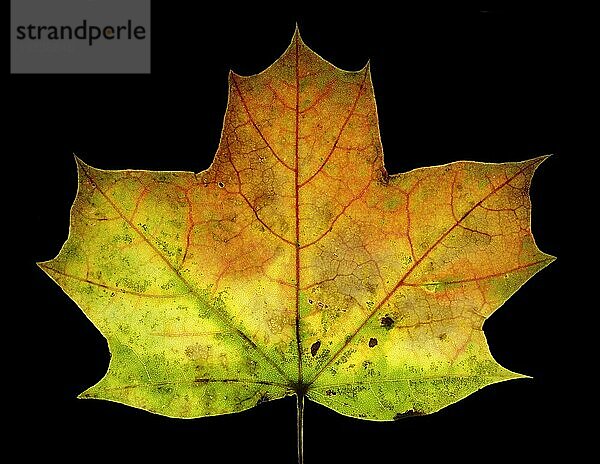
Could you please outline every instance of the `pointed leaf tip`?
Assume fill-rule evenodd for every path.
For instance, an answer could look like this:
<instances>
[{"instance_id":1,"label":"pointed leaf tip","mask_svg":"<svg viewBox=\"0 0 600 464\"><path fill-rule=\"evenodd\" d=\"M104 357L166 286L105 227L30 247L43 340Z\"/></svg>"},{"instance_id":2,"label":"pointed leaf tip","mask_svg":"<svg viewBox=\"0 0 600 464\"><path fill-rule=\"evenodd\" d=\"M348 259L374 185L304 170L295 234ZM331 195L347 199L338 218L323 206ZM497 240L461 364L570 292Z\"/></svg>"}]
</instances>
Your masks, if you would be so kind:
<instances>
[{"instance_id":1,"label":"pointed leaf tip","mask_svg":"<svg viewBox=\"0 0 600 464\"><path fill-rule=\"evenodd\" d=\"M85 172L91 169L93 169L93 167L88 164L81 158L75 154L74 153L74 158L78 172Z\"/></svg>"},{"instance_id":2,"label":"pointed leaf tip","mask_svg":"<svg viewBox=\"0 0 600 464\"><path fill-rule=\"evenodd\" d=\"M73 153L73 156L75 161L77 165L86 165L86 163L75 153Z\"/></svg>"},{"instance_id":3,"label":"pointed leaf tip","mask_svg":"<svg viewBox=\"0 0 600 464\"><path fill-rule=\"evenodd\" d=\"M540 164L545 161L549 159L555 155L553 154L544 154L546 155L541 155L535 159L539 159L540 160Z\"/></svg>"}]
</instances>

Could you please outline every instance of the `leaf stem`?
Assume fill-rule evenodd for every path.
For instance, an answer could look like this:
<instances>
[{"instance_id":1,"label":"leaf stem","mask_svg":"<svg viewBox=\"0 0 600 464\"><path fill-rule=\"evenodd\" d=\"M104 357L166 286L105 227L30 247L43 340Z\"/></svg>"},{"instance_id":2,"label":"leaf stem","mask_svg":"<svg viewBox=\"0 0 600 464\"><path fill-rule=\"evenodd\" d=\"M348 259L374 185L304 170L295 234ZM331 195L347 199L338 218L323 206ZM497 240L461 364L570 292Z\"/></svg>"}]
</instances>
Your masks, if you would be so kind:
<instances>
[{"instance_id":1,"label":"leaf stem","mask_svg":"<svg viewBox=\"0 0 600 464\"><path fill-rule=\"evenodd\" d=\"M298 464L304 464L303 455L303 433L304 411L304 393L298 393L297 396L297 444L298 460Z\"/></svg>"}]
</instances>

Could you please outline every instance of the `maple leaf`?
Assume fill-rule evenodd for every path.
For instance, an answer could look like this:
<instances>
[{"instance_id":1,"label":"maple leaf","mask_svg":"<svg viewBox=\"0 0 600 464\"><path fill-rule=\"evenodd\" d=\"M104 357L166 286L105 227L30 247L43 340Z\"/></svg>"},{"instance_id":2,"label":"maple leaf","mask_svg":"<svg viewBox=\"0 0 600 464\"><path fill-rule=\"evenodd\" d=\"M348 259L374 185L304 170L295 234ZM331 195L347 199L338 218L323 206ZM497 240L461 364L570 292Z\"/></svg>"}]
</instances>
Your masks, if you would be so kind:
<instances>
[{"instance_id":1,"label":"maple leaf","mask_svg":"<svg viewBox=\"0 0 600 464\"><path fill-rule=\"evenodd\" d=\"M296 33L287 51L266 71L248 78L230 73L228 105L220 144L212 165L204 172L109 171L92 168L77 158L79 188L72 210L69 236L57 257L39 265L79 306L107 339L112 356L108 371L102 380L80 396L110 400L167 416L189 418L237 412L288 395L297 395L300 439L304 397L349 416L384 421L410 415L432 413L492 383L523 377L500 366L492 357L482 330L483 322L526 281L555 258L539 251L531 234L529 188L532 175L544 158L499 164L462 161L391 176L385 171L369 67L353 73L337 69L308 48Z\"/></svg>"}]
</instances>

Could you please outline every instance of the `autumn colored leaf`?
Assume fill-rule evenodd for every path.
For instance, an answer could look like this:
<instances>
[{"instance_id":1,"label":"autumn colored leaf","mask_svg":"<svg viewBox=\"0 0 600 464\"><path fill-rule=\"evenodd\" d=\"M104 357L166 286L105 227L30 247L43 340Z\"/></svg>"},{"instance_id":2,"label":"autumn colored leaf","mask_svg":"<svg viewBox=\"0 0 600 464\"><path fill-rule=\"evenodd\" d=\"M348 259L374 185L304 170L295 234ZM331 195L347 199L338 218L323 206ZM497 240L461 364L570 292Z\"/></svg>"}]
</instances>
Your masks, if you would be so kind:
<instances>
[{"instance_id":1,"label":"autumn colored leaf","mask_svg":"<svg viewBox=\"0 0 600 464\"><path fill-rule=\"evenodd\" d=\"M237 412L288 395L298 395L300 420L305 396L344 415L379 421L435 412L490 384L523 376L501 367L491 355L482 328L484 321L531 277L554 259L538 249L531 234L529 188L532 176L544 158L498 164L460 161L389 176L385 169L369 67L356 72L341 71L310 50L296 33L287 51L263 73L246 77L230 73L228 104L220 144L212 165L204 172L107 171L90 167L78 159L79 189L72 210L69 237L57 257L39 266L73 299L106 338L112 355L108 371L103 379L80 396L110 400L171 417L189 418Z\"/></svg>"}]
</instances>

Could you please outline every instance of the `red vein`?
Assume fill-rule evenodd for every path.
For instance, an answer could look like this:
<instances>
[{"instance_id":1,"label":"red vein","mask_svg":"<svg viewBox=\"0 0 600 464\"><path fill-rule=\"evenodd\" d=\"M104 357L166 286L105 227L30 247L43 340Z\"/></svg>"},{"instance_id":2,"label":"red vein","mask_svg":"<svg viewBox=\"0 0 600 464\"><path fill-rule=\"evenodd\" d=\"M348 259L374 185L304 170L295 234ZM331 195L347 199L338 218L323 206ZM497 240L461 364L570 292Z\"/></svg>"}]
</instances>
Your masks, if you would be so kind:
<instances>
[{"instance_id":1,"label":"red vein","mask_svg":"<svg viewBox=\"0 0 600 464\"><path fill-rule=\"evenodd\" d=\"M307 179L300 184L297 188L302 188L312 180L323 168L327 163L335 150L340 140L344 130L355 111L359 100L362 95L363 89L366 82L367 70L365 70L364 76L356 98L346 118L341 127L337 137L330 151L317 170Z\"/></svg>"},{"instance_id":2,"label":"red vein","mask_svg":"<svg viewBox=\"0 0 600 464\"><path fill-rule=\"evenodd\" d=\"M264 276L272 282L279 284L283 286L294 288L296 287L295 284L290 283L278 278L275 278L271 276L267 275Z\"/></svg>"},{"instance_id":3,"label":"red vein","mask_svg":"<svg viewBox=\"0 0 600 464\"><path fill-rule=\"evenodd\" d=\"M316 286L324 284L326 282L330 282L336 280L337 278L344 277L350 277L354 275L355 274L341 274L335 273L337 274L333 277L328 278L317 281L311 284L305 286L300 289L304 291L305 291Z\"/></svg>"},{"instance_id":4,"label":"red vein","mask_svg":"<svg viewBox=\"0 0 600 464\"><path fill-rule=\"evenodd\" d=\"M410 194L406 194L406 204L405 208L407 221L406 234L411 253L411 258L413 261L416 259L411 235L410 202Z\"/></svg>"},{"instance_id":5,"label":"red vein","mask_svg":"<svg viewBox=\"0 0 600 464\"><path fill-rule=\"evenodd\" d=\"M131 220L133 221L135 217L136 216L140 205L142 201L149 192L148 188L144 186L143 187L142 191L136 200L134 209L131 215Z\"/></svg>"},{"instance_id":6,"label":"red vein","mask_svg":"<svg viewBox=\"0 0 600 464\"><path fill-rule=\"evenodd\" d=\"M254 206L242 191L241 189L242 183L240 173L233 161L230 149L227 144L228 158L230 163L236 174L238 181L238 190L236 193L240 195L248 205L258 221L264 226L266 230L282 241L292 246L296 246L296 244L274 231L271 227L262 220Z\"/></svg>"},{"instance_id":7,"label":"red vein","mask_svg":"<svg viewBox=\"0 0 600 464\"><path fill-rule=\"evenodd\" d=\"M419 328L425 326L432 326L432 325L446 322L453 321L460 319L464 316L460 315L455 315L453 316L444 317L436 319L431 318L423 321L419 321L412 324L400 325L394 326L398 329L405 329L407 330Z\"/></svg>"},{"instance_id":8,"label":"red vein","mask_svg":"<svg viewBox=\"0 0 600 464\"><path fill-rule=\"evenodd\" d=\"M131 221L117 206L112 200L97 184L83 164L80 164L81 169L91 183L95 185L97 190L123 219L155 253L159 257L163 260L168 267L181 281L189 290L192 295L202 302L202 298L197 293L195 289L181 274L166 257ZM270 364L271 364L284 379L289 382L289 380L279 365L272 360L240 329L232 325L224 313L223 315L213 307L211 307L212 312L226 325L234 331Z\"/></svg>"},{"instance_id":9,"label":"red vein","mask_svg":"<svg viewBox=\"0 0 600 464\"><path fill-rule=\"evenodd\" d=\"M504 182L493 188L485 197L475 204L457 221L443 233L405 273L394 287L369 314L361 324L354 330L350 336L346 337L345 341L342 345L315 375L308 385L312 385L316 380L346 348L354 339L362 329L371 319L389 300L402 285L403 287L404 282L429 254L467 217L481 204L504 187L530 167L535 165L537 161L534 162L522 168Z\"/></svg>"},{"instance_id":10,"label":"red vein","mask_svg":"<svg viewBox=\"0 0 600 464\"><path fill-rule=\"evenodd\" d=\"M302 350L300 336L300 235L299 195L299 117L300 113L299 106L300 80L299 82L299 38L297 35L295 50L295 78L296 82L295 121L295 155L294 176L295 198L295 238L296 240L295 247L295 307L296 317L295 326L298 361L298 387L302 386L303 382L302 363Z\"/></svg>"},{"instance_id":11,"label":"red vein","mask_svg":"<svg viewBox=\"0 0 600 464\"><path fill-rule=\"evenodd\" d=\"M148 335L170 338L173 337L173 338L186 337L200 337L214 335L219 335L226 334L232 332L214 331L209 331L205 332L153 332Z\"/></svg>"},{"instance_id":12,"label":"red vein","mask_svg":"<svg viewBox=\"0 0 600 464\"><path fill-rule=\"evenodd\" d=\"M293 168L288 165L283 159L278 156L270 144L266 139L262 132L254 120L250 112L246 102L240 89L235 76L232 75L232 80L239 96L242 104L248 116L250 122L253 126L263 141L276 159L286 168L293 171Z\"/></svg>"},{"instance_id":13,"label":"red vein","mask_svg":"<svg viewBox=\"0 0 600 464\"><path fill-rule=\"evenodd\" d=\"M347 205L345 205L339 213L332 221L328 228L318 237L311 242L310 242L299 247L303 249L311 246L317 243L325 237L333 228L338 220L347 210L350 206L363 197L366 192L371 184L374 178L371 178L357 196L353 197Z\"/></svg>"},{"instance_id":14,"label":"red vein","mask_svg":"<svg viewBox=\"0 0 600 464\"><path fill-rule=\"evenodd\" d=\"M186 243L184 252L182 256L181 262L179 266L181 268L184 264L187 258L188 253L190 248L191 240L191 235L195 225L193 216L192 205L186 190L185 195L188 212L187 216L186 239Z\"/></svg>"},{"instance_id":15,"label":"red vein","mask_svg":"<svg viewBox=\"0 0 600 464\"><path fill-rule=\"evenodd\" d=\"M312 103L307 107L299 111L302 114L311 110L320 104L324 99L330 95L332 91L335 84L335 81L332 80L325 86L323 91L315 97Z\"/></svg>"},{"instance_id":16,"label":"red vein","mask_svg":"<svg viewBox=\"0 0 600 464\"><path fill-rule=\"evenodd\" d=\"M541 264L547 263L553 260L553 258L545 258L547 259L540 260L515 267L508 270L496 273L483 276L451 281L445 281L425 283L417 284L419 283L408 283L404 282L401 286L414 287L418 287L437 284L450 285L471 282L476 282L502 276L511 273L515 272L535 266Z\"/></svg>"},{"instance_id":17,"label":"red vein","mask_svg":"<svg viewBox=\"0 0 600 464\"><path fill-rule=\"evenodd\" d=\"M403 382L415 380L433 380L449 378L471 378L475 377L480 378L513 378L512 374L485 375L477 374L462 374L442 373L444 374L424 375L420 375L417 377L389 379L378 379L366 381L356 381L331 384L315 387L311 389L311 393L315 393L322 396L319 390L330 388L340 387L348 385L364 385L386 383Z\"/></svg>"},{"instance_id":18,"label":"red vein","mask_svg":"<svg viewBox=\"0 0 600 464\"><path fill-rule=\"evenodd\" d=\"M150 383L131 384L114 387L103 388L102 391L115 391L127 389L169 386L192 384L198 384L200 385L210 383L237 383L254 384L271 386L275 386L283 388L290 388L287 384L263 380L239 379L221 379L200 378L192 380L169 381Z\"/></svg>"},{"instance_id":19,"label":"red vein","mask_svg":"<svg viewBox=\"0 0 600 464\"><path fill-rule=\"evenodd\" d=\"M295 243L292 242L273 230L271 227L262 220L247 197L240 190L238 193L245 201L253 212L257 220L264 226L266 230L279 239L284 242L295 247Z\"/></svg>"},{"instance_id":20,"label":"red vein","mask_svg":"<svg viewBox=\"0 0 600 464\"><path fill-rule=\"evenodd\" d=\"M68 278L82 282L87 283L94 286L100 287L113 292L117 292L141 297L154 298L165 298L165 299L182 297L190 293L165 295L142 293L134 291L128 290L123 289L118 287L114 287L86 278L81 277L66 273L56 269L50 267L42 263L40 266L44 269L61 275Z\"/></svg>"},{"instance_id":21,"label":"red vein","mask_svg":"<svg viewBox=\"0 0 600 464\"><path fill-rule=\"evenodd\" d=\"M272 93L273 94L275 99L280 102L283 107L289 110L294 111L295 111L295 109L287 104L287 103L278 93L272 86L271 83L267 83L266 86Z\"/></svg>"}]
</instances>

